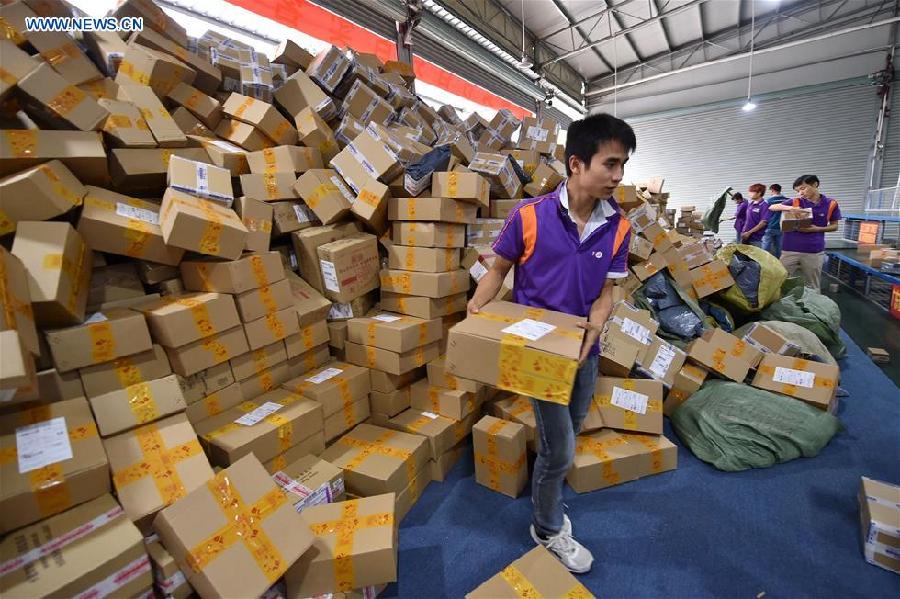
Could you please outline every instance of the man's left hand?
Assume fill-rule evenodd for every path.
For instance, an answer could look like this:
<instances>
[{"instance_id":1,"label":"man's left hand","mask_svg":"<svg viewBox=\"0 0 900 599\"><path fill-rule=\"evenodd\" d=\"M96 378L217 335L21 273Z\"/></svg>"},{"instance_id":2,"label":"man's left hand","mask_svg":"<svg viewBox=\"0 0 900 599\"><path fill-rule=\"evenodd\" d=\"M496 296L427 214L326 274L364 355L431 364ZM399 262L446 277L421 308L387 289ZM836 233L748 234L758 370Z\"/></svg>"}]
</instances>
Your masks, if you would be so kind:
<instances>
[{"instance_id":1,"label":"man's left hand","mask_svg":"<svg viewBox=\"0 0 900 599\"><path fill-rule=\"evenodd\" d=\"M602 330L602 325L598 325L586 321L577 323L578 327L586 331L583 341L579 357L579 366L583 365L590 353L591 348L596 344Z\"/></svg>"}]
</instances>

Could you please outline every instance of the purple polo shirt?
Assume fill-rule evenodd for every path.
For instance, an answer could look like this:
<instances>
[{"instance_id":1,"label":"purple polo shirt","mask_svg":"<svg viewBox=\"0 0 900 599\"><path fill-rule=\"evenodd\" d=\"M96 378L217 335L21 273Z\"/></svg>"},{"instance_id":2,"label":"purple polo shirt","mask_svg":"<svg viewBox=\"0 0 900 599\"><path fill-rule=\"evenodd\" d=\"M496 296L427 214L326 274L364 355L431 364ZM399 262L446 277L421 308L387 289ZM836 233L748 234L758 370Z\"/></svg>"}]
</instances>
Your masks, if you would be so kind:
<instances>
[{"instance_id":1,"label":"purple polo shirt","mask_svg":"<svg viewBox=\"0 0 900 599\"><path fill-rule=\"evenodd\" d=\"M734 227L739 236L743 232L744 228L744 224L746 217L746 213L749 201L745 200L738 205L736 209L735 216Z\"/></svg>"},{"instance_id":2,"label":"purple polo shirt","mask_svg":"<svg viewBox=\"0 0 900 599\"><path fill-rule=\"evenodd\" d=\"M748 231L755 227L762 221L768 221L769 217L769 211L768 204L762 199L758 201L751 201L747 202L747 207L745 211L745 218L742 232ZM748 238L744 243L762 240L766 230L765 226Z\"/></svg>"},{"instance_id":3,"label":"purple polo shirt","mask_svg":"<svg viewBox=\"0 0 900 599\"><path fill-rule=\"evenodd\" d=\"M825 250L825 232L807 233L793 231L783 233L782 242L782 250L807 253L818 253ZM837 201L821 193L819 202L815 203L802 197L798 198L799 203L798 207L812 209L812 220L814 225L823 227L840 220L842 216ZM786 200L782 205L794 206L795 200Z\"/></svg>"},{"instance_id":4,"label":"purple polo shirt","mask_svg":"<svg viewBox=\"0 0 900 599\"><path fill-rule=\"evenodd\" d=\"M515 303L587 317L594 301L598 298L607 279L627 276L627 263L631 231L620 228L620 222L625 221L613 200L606 200L615 210L602 225L580 242L577 226L559 201L560 187L546 195L521 201L509 214L500 235L493 245L494 252L515 264L513 296ZM529 255L525 240L526 234L534 241ZM622 239L618 251L612 252L617 235ZM592 354L600 353L596 345L591 350ZM533 229L528 225L529 221L534 223ZM528 216L532 209L534 218Z\"/></svg>"}]
</instances>

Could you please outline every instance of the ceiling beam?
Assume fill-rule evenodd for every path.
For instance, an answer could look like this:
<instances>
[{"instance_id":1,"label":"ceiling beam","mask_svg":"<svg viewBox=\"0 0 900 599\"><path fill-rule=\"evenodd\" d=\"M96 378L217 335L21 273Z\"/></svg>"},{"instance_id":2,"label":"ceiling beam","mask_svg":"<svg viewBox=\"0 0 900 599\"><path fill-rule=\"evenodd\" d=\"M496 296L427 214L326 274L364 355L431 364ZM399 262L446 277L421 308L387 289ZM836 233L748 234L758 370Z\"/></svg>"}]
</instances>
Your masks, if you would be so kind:
<instances>
[{"instance_id":1,"label":"ceiling beam","mask_svg":"<svg viewBox=\"0 0 900 599\"><path fill-rule=\"evenodd\" d=\"M619 33L625 29L625 27L618 12L615 7L611 6L609 0L603 0L605 5L610 9L610 18L614 19L620 31L615 33L615 35L619 35ZM628 44L633 54L637 57L639 61L643 62L644 58L641 54L630 35L626 33L623 36ZM596 48L594 48L595 52Z\"/></svg>"},{"instance_id":2,"label":"ceiling beam","mask_svg":"<svg viewBox=\"0 0 900 599\"><path fill-rule=\"evenodd\" d=\"M588 44L590 39L588 34L585 33L579 25L575 24L575 20L569 13L563 4L558 0L551 0L557 10L566 20L570 25L581 37L584 43ZM593 52L597 58L601 61L610 73L614 70L613 66L605 59L598 49L593 48Z\"/></svg>"},{"instance_id":3,"label":"ceiling beam","mask_svg":"<svg viewBox=\"0 0 900 599\"><path fill-rule=\"evenodd\" d=\"M673 47L672 45L667 23L663 20L664 21L660 21L660 25L663 32L663 37L666 44L667 50L671 51ZM662 12L660 8L658 0L651 0L651 5L655 10L656 15L658 15ZM653 11L650 12L651 16L653 16Z\"/></svg>"}]
</instances>

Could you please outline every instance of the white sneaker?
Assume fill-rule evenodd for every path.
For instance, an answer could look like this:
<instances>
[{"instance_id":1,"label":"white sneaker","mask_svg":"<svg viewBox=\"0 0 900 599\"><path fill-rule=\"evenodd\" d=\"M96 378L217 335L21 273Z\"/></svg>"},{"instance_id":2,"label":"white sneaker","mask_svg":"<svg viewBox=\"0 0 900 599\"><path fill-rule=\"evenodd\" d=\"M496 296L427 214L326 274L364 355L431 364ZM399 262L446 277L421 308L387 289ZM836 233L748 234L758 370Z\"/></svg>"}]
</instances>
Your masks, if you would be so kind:
<instances>
[{"instance_id":1,"label":"white sneaker","mask_svg":"<svg viewBox=\"0 0 900 599\"><path fill-rule=\"evenodd\" d=\"M542 545L555 555L568 570L575 573L585 573L590 571L593 561L593 557L590 551L573 538L571 534L571 522L565 516L563 527L556 535L545 540L540 538L531 524L530 530L531 536L536 543Z\"/></svg>"}]
</instances>

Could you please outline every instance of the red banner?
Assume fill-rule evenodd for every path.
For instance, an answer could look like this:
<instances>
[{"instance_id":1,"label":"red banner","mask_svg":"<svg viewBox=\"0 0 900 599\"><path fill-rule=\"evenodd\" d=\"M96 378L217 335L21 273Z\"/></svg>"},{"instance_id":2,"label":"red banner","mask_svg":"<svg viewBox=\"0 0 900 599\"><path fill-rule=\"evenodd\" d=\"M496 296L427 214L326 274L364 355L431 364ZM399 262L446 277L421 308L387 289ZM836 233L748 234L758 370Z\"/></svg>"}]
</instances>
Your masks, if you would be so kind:
<instances>
[{"instance_id":1,"label":"red banner","mask_svg":"<svg viewBox=\"0 0 900 599\"><path fill-rule=\"evenodd\" d=\"M353 48L358 51L375 54L383 61L396 60L395 44L358 25L306 0L226 0L230 3L336 46ZM508 108L520 119L533 113L423 59L414 56L413 67L417 79L481 105L496 109Z\"/></svg>"}]
</instances>

